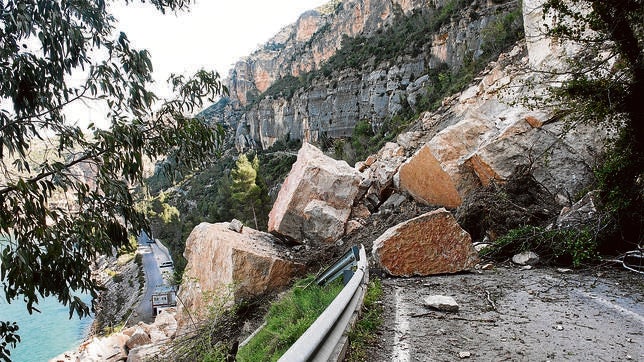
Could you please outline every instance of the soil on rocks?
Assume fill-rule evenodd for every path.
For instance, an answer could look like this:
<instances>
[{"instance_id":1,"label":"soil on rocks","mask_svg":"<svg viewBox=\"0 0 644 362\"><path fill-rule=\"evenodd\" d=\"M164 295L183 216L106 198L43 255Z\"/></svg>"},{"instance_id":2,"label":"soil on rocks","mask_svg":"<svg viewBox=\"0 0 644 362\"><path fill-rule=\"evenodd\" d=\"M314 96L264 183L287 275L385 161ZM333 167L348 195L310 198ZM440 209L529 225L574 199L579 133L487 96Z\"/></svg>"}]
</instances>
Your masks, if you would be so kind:
<instances>
[{"instance_id":1,"label":"soil on rocks","mask_svg":"<svg viewBox=\"0 0 644 362\"><path fill-rule=\"evenodd\" d=\"M427 206L415 202L408 198L398 207L394 209L385 209L373 214L364 221L364 226L356 230L334 243L323 243L307 245L301 245L293 247L291 255L294 260L307 266L307 271L314 274L330 266L350 248L355 245L364 245L367 255L371 255L372 243L389 228L413 218L436 209L436 207Z\"/></svg>"},{"instance_id":2,"label":"soil on rocks","mask_svg":"<svg viewBox=\"0 0 644 362\"><path fill-rule=\"evenodd\" d=\"M386 278L382 281L384 293L383 301L384 321L377 334L377 343L370 346L368 361L451 361L465 359L484 361L556 361L561 360L586 361L644 360L644 278L640 275L614 268L597 269L592 271L562 273L552 269L538 269L524 270L512 265L500 265L491 270L420 278ZM444 312L431 309L423 305L423 300L430 295L452 296L460 306L458 312Z\"/></svg>"},{"instance_id":3,"label":"soil on rocks","mask_svg":"<svg viewBox=\"0 0 644 362\"><path fill-rule=\"evenodd\" d=\"M459 223L471 236L474 241L480 241L486 236L492 239L505 234L511 230L525 225L544 226L555 221L561 207L555 202L555 197L526 170L519 170L503 183L497 183L493 182L470 193L463 201L456 213L456 217Z\"/></svg>"}]
</instances>

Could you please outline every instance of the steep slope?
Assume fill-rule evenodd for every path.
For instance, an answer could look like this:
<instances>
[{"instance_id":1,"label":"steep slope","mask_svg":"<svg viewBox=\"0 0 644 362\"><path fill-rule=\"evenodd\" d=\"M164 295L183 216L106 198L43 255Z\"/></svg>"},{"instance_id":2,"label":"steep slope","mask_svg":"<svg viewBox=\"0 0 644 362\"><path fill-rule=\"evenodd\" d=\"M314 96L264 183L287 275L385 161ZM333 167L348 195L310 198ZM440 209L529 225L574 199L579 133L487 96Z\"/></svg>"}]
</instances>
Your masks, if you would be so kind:
<instances>
[{"instance_id":1,"label":"steep slope","mask_svg":"<svg viewBox=\"0 0 644 362\"><path fill-rule=\"evenodd\" d=\"M331 2L324 7L304 13L297 22L283 29L260 49L236 63L227 80L230 96L204 111L205 115L226 126L235 136L235 146L241 151L250 148L265 149L281 139L301 139L313 142L323 139L351 136L358 120L368 120L375 130L397 113L422 111L428 108L427 95L438 87L439 75L449 69L452 73L483 55L496 52L500 38L492 30L504 21L509 22L507 32L516 31L521 25L517 1L465 1L461 0L437 1L388 1L348 0Z\"/></svg>"}]
</instances>

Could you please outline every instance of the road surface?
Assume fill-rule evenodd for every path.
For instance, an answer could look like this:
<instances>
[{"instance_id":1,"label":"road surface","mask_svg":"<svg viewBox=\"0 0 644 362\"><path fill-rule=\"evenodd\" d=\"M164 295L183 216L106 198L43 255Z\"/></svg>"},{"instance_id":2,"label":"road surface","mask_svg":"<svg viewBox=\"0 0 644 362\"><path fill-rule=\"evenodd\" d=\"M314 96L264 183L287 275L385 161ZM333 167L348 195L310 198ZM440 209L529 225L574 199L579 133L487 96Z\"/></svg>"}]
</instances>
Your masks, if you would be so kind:
<instances>
[{"instance_id":1,"label":"road surface","mask_svg":"<svg viewBox=\"0 0 644 362\"><path fill-rule=\"evenodd\" d=\"M162 262L172 261L166 251L158 246L156 242L153 242L144 231L139 237L139 251L142 255L142 263L146 279L145 288L145 292L140 304L135 310L136 314L131 320L130 324L134 324L139 321L143 321L150 324L154 319L151 300L156 287L169 284L167 279L172 275L172 268L163 268L167 276L165 281L162 271L159 266Z\"/></svg>"},{"instance_id":2,"label":"road surface","mask_svg":"<svg viewBox=\"0 0 644 362\"><path fill-rule=\"evenodd\" d=\"M427 278L383 279L384 299L384 323L378 334L378 342L371 350L368 360L376 362L393 361L455 361L465 358L471 361L558 361L562 360L581 361L612 361L625 360L644 361L644 278L640 275L616 269L610 269L596 273L561 273L548 269L521 270L517 267L498 267L492 270L475 273L437 276ZM440 312L423 306L423 298L436 294L453 296L461 307L457 313Z\"/></svg>"}]
</instances>

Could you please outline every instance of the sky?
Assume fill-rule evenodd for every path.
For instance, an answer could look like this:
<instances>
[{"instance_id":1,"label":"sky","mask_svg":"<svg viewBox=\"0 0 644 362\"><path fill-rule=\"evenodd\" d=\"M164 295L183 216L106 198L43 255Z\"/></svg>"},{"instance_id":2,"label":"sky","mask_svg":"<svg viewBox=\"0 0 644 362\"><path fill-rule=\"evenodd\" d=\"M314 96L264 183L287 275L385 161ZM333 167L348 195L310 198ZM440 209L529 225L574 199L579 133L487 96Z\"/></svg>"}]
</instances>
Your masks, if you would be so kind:
<instances>
[{"instance_id":1,"label":"sky","mask_svg":"<svg viewBox=\"0 0 644 362\"><path fill-rule=\"evenodd\" d=\"M162 15L150 6L138 3L114 8L113 12L119 21L119 29L124 30L135 47L145 48L150 51L157 80L166 80L170 73L192 73L201 68L218 71L222 77L226 76L232 64L243 56L247 55L274 35L283 27L296 21L302 13L330 1L327 0L196 0L189 12Z\"/></svg>"},{"instance_id":2,"label":"sky","mask_svg":"<svg viewBox=\"0 0 644 362\"><path fill-rule=\"evenodd\" d=\"M220 73L222 79L227 76L228 71L237 60L249 54L273 36L283 27L295 22L301 14L328 2L327 0L195 0L189 11L161 14L148 3L143 5L139 0L126 6L123 1L117 1L111 4L111 12L119 22L116 30L125 32L133 48L149 50L153 64L155 84L152 89L163 98L171 94L166 82L171 73L190 75L199 69L212 70ZM84 125L95 123L100 126L107 126L107 122L103 117L107 110L95 104L71 104L65 111L71 121Z\"/></svg>"}]
</instances>

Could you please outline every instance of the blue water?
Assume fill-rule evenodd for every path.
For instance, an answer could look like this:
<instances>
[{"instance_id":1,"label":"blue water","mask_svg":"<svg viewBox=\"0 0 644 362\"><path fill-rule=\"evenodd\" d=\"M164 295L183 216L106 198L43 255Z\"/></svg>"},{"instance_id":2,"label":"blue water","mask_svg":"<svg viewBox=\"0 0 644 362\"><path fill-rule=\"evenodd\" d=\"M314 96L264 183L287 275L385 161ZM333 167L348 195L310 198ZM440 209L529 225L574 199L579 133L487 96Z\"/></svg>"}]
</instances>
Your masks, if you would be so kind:
<instances>
[{"instance_id":1,"label":"blue water","mask_svg":"<svg viewBox=\"0 0 644 362\"><path fill-rule=\"evenodd\" d=\"M11 349L11 357L14 362L36 362L47 361L66 351L74 349L86 336L93 320L92 316L80 319L76 315L69 320L69 308L61 304L54 298L46 298L39 303L37 307L42 313L35 312L31 315L27 312L25 303L21 303L19 299L8 305L0 287L0 320L17 322L19 326L18 333L22 340L15 349ZM91 296L83 296L82 300L88 304L91 300Z\"/></svg>"}]
</instances>

